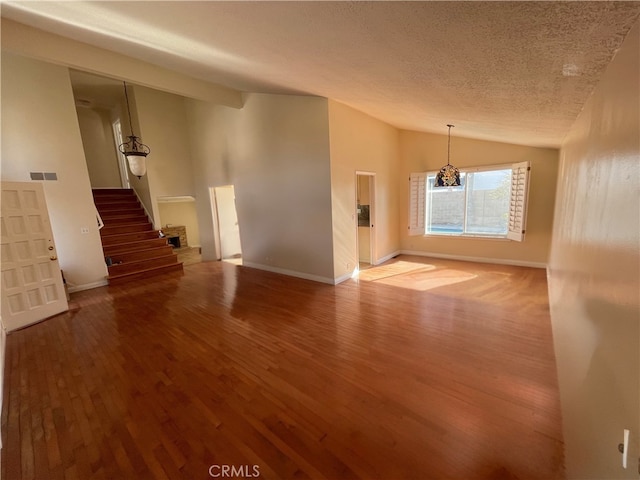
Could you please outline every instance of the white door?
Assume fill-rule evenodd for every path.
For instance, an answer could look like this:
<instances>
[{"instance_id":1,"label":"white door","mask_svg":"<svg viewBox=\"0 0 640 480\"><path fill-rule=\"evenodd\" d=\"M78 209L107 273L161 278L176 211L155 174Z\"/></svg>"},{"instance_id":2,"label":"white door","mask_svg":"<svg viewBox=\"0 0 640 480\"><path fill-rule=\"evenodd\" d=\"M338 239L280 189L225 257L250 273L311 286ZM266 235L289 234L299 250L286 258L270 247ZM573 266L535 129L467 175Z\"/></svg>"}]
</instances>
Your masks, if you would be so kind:
<instances>
[{"instance_id":1,"label":"white door","mask_svg":"<svg viewBox=\"0 0 640 480\"><path fill-rule=\"evenodd\" d=\"M235 193L233 184L228 186L216 187L214 189L217 223L218 228L221 259L226 259L241 258L241 248L240 235L237 214L235 203Z\"/></svg>"},{"instance_id":2,"label":"white door","mask_svg":"<svg viewBox=\"0 0 640 480\"><path fill-rule=\"evenodd\" d=\"M1 296L1 307L2 321L8 331L23 327L68 310L68 305L55 247L42 184L36 183L1 182L0 242L1 248L0 266L2 291Z\"/></svg>"}]
</instances>

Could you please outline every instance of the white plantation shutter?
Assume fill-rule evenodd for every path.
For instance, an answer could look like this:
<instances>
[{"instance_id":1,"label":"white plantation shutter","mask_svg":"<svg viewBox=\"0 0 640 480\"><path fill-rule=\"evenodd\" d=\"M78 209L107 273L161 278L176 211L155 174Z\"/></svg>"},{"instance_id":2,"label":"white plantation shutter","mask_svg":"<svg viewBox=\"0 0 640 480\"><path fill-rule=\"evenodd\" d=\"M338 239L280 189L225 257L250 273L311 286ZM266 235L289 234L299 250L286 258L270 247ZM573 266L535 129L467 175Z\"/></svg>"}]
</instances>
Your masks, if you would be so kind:
<instances>
[{"instance_id":1,"label":"white plantation shutter","mask_svg":"<svg viewBox=\"0 0 640 480\"><path fill-rule=\"evenodd\" d=\"M425 217L426 195L426 173L411 173L409 180L409 235L425 235Z\"/></svg>"},{"instance_id":2,"label":"white plantation shutter","mask_svg":"<svg viewBox=\"0 0 640 480\"><path fill-rule=\"evenodd\" d=\"M529 167L529 162L523 162L512 165L512 171L509 216L507 239L516 241L523 241L525 232L528 194L530 165Z\"/></svg>"}]
</instances>

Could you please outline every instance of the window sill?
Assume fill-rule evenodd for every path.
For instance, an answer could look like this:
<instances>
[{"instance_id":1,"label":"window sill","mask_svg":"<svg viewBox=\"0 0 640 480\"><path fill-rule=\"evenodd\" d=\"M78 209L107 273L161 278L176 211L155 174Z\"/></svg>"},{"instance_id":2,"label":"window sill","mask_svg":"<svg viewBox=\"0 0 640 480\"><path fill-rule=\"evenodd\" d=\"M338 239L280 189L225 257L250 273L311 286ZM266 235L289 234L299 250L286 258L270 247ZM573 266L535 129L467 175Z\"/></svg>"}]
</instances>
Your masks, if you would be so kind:
<instances>
[{"instance_id":1,"label":"window sill","mask_svg":"<svg viewBox=\"0 0 640 480\"><path fill-rule=\"evenodd\" d=\"M428 234L424 234L423 237L436 238L452 238L475 239L485 240L502 241L509 242L509 239L505 237L492 236L486 235L462 234L457 234L435 233Z\"/></svg>"}]
</instances>

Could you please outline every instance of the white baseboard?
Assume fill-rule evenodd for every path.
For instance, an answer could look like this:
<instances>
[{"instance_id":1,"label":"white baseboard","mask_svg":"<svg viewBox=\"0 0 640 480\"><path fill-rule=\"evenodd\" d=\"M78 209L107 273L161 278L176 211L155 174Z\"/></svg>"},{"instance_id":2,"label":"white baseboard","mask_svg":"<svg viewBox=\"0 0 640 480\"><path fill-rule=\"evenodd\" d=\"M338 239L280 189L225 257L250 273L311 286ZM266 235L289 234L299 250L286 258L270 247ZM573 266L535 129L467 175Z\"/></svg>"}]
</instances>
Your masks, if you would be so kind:
<instances>
[{"instance_id":1,"label":"white baseboard","mask_svg":"<svg viewBox=\"0 0 640 480\"><path fill-rule=\"evenodd\" d=\"M108 281L109 280L106 279L86 284L70 286L69 284L68 289L68 293L73 293L85 290L87 290L99 287L108 285Z\"/></svg>"},{"instance_id":2,"label":"white baseboard","mask_svg":"<svg viewBox=\"0 0 640 480\"><path fill-rule=\"evenodd\" d=\"M406 255L411 255L428 257L464 261L480 263L488 263L506 265L519 266L535 268L547 268L547 263L532 262L517 260L481 257L463 256L422 251L402 250L399 253Z\"/></svg>"},{"instance_id":3,"label":"white baseboard","mask_svg":"<svg viewBox=\"0 0 640 480\"><path fill-rule=\"evenodd\" d=\"M396 251L394 252L389 254L376 260L373 264L374 265L378 265L387 261L401 254L401 251Z\"/></svg>"},{"instance_id":4,"label":"white baseboard","mask_svg":"<svg viewBox=\"0 0 640 480\"><path fill-rule=\"evenodd\" d=\"M536 268L548 268L545 263L521 261L517 260L480 257L463 256L420 251L403 250L399 250L377 259L374 265L379 265L399 255L411 255L473 262L482 263L488 263ZM353 272L349 272L335 279L271 266L257 263L249 262L243 260L243 266L271 272L319 282L332 285L336 285L353 278Z\"/></svg>"},{"instance_id":5,"label":"white baseboard","mask_svg":"<svg viewBox=\"0 0 640 480\"><path fill-rule=\"evenodd\" d=\"M335 285L337 285L343 282L352 278L354 273L355 272L351 271L335 279L333 283Z\"/></svg>"},{"instance_id":6,"label":"white baseboard","mask_svg":"<svg viewBox=\"0 0 640 480\"><path fill-rule=\"evenodd\" d=\"M335 285L335 280L332 278L319 276L311 274L304 273L261 264L250 262L243 260L243 266L254 268L267 271L286 275L309 280Z\"/></svg>"}]
</instances>

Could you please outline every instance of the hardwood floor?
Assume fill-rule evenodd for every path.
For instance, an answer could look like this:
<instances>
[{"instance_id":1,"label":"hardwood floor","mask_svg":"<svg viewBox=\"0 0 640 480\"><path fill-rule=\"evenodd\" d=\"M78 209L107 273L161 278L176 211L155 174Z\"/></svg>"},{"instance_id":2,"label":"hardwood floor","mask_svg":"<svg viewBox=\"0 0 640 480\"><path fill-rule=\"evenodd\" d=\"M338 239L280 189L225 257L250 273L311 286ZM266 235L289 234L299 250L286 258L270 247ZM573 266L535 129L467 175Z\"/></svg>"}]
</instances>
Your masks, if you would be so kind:
<instances>
[{"instance_id":1,"label":"hardwood floor","mask_svg":"<svg viewBox=\"0 0 640 480\"><path fill-rule=\"evenodd\" d=\"M10 335L7 340L4 407L2 417L3 479L180 479L235 478L400 479L541 479L564 478L560 409L544 270L448 261L404 256L335 287L219 262L198 263L185 267L184 274L167 274L148 284L138 282L73 293L71 311Z\"/></svg>"}]
</instances>

